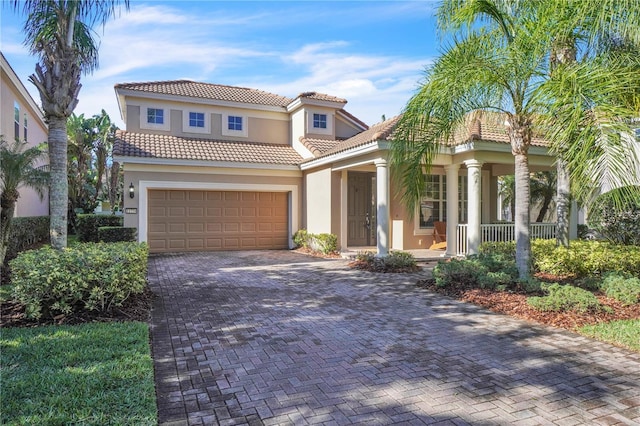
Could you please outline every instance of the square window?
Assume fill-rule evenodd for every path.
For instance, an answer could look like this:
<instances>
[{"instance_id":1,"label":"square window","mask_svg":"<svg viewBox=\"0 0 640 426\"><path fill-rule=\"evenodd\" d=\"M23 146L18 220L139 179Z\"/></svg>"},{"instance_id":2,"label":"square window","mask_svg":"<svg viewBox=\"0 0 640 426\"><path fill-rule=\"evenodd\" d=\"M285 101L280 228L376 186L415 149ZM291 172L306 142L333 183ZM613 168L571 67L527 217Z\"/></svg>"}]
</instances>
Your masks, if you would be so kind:
<instances>
[{"instance_id":1,"label":"square window","mask_svg":"<svg viewBox=\"0 0 640 426\"><path fill-rule=\"evenodd\" d=\"M314 113L313 116L313 127L316 128L326 129L327 127L327 115L325 114L320 114Z\"/></svg>"},{"instance_id":2,"label":"square window","mask_svg":"<svg viewBox=\"0 0 640 426\"><path fill-rule=\"evenodd\" d=\"M242 131L243 129L242 117L238 116L228 116L228 130L238 131Z\"/></svg>"},{"instance_id":3,"label":"square window","mask_svg":"<svg viewBox=\"0 0 640 426\"><path fill-rule=\"evenodd\" d=\"M163 109L151 108L147 108L147 123L154 124L164 124L164 113Z\"/></svg>"},{"instance_id":4,"label":"square window","mask_svg":"<svg viewBox=\"0 0 640 426\"><path fill-rule=\"evenodd\" d=\"M193 112L189 112L189 126L192 127L204 128L205 127L204 118L204 113Z\"/></svg>"}]
</instances>

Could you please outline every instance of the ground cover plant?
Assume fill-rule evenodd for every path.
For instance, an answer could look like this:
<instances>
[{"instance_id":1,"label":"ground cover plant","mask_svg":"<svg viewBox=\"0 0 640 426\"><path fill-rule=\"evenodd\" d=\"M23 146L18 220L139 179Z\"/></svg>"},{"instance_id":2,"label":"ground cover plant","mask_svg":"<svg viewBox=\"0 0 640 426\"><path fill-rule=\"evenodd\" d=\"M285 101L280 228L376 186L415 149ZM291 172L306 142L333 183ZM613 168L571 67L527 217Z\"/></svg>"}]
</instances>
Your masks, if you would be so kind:
<instances>
[{"instance_id":1,"label":"ground cover plant","mask_svg":"<svg viewBox=\"0 0 640 426\"><path fill-rule=\"evenodd\" d=\"M518 280L515 268L515 249L513 243L491 243L482 245L480 255L439 262L434 269L432 279L418 281L418 286L465 301L480 305L494 311L537 322L583 333L618 345L637 350L638 334L633 327L640 328L640 247L622 246L595 241L573 242L569 248L556 247L554 241L539 241L532 243L532 253L534 276L526 281Z\"/></svg>"},{"instance_id":2,"label":"ground cover plant","mask_svg":"<svg viewBox=\"0 0 640 426\"><path fill-rule=\"evenodd\" d=\"M120 424L153 425L157 423L153 368L149 345L147 324L138 322L95 323L72 326L49 326L29 328L3 328L0 343L0 355L2 391L0 395L0 424L7 425L75 424L92 425Z\"/></svg>"}]
</instances>

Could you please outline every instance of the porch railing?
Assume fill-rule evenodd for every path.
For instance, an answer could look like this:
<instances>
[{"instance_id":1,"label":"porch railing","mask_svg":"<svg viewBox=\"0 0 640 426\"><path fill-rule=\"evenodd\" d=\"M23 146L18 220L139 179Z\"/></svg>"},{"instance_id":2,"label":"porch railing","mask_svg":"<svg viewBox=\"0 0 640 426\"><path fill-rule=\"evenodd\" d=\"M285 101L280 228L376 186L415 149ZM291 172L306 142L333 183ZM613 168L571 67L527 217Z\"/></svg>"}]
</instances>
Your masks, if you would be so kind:
<instances>
[{"instance_id":1,"label":"porch railing","mask_svg":"<svg viewBox=\"0 0 640 426\"><path fill-rule=\"evenodd\" d=\"M515 226L511 223L501 223L499 224L481 224L481 242L506 242L515 240ZM553 239L556 235L556 223L530 223L530 235L532 239ZM456 239L458 255L466 255L468 252L468 224L458 224Z\"/></svg>"}]
</instances>

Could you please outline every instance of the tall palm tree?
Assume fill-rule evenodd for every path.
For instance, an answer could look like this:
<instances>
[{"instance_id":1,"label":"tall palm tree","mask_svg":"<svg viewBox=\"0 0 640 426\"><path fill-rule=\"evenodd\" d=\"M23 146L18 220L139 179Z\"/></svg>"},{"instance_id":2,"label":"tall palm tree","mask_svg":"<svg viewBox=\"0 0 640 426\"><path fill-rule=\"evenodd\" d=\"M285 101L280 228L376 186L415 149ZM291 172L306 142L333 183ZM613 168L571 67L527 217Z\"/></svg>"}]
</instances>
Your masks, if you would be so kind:
<instances>
[{"instance_id":1,"label":"tall palm tree","mask_svg":"<svg viewBox=\"0 0 640 426\"><path fill-rule=\"evenodd\" d=\"M4 264L9 240L9 232L14 213L16 203L20 196L18 188L25 186L33 188L42 197L48 181L48 173L43 168L36 165L46 154L40 147L32 147L25 149L26 145L22 142L17 140L9 145L4 139L0 139L0 266Z\"/></svg>"},{"instance_id":2,"label":"tall palm tree","mask_svg":"<svg viewBox=\"0 0 640 426\"><path fill-rule=\"evenodd\" d=\"M32 53L38 56L35 73L28 78L38 89L41 99L45 120L48 125L48 141L51 176L50 199L50 213L51 217L50 232L52 247L59 249L67 246L67 205L68 201L67 166L67 145L66 122L78 103L78 96L81 86L80 82L81 74L91 72L98 67L98 49L92 33L92 26L98 23L105 24L116 12L120 1L82 0L15 0L13 4L15 9L21 11L27 18L24 25L25 41ZM128 1L124 0L125 5L128 9Z\"/></svg>"},{"instance_id":3,"label":"tall palm tree","mask_svg":"<svg viewBox=\"0 0 640 426\"><path fill-rule=\"evenodd\" d=\"M514 40L512 21L522 15L535 18L535 23L550 35L549 56L549 83L547 94L552 99L545 119L540 126L552 143L552 149L557 157L557 190L558 244L569 246L569 216L571 192L581 201L587 201L604 181L614 181L615 185L631 185L639 179L634 173L635 151L629 147L628 141L619 139L619 134L629 134L628 117L638 115L638 89L639 85L638 49L640 45L640 0L541 0L526 2L511 0L445 0L439 10L439 21L445 29L458 29L464 25L472 25L479 20L484 20L486 24L501 30L506 39ZM630 47L626 52L623 46Z\"/></svg>"},{"instance_id":4,"label":"tall palm tree","mask_svg":"<svg viewBox=\"0 0 640 426\"><path fill-rule=\"evenodd\" d=\"M412 212L424 188L423 173L426 164L427 172L435 155L443 144L448 143L454 133L464 126L469 114L475 111L496 111L503 114L515 162L516 200L515 214L516 242L516 261L520 278L527 279L530 271L529 204L529 176L528 153L534 129L534 120L540 109L534 100L548 66L546 50L548 35L523 18L516 22L510 22L508 12L498 10L505 19L504 24L510 27L508 38L500 29L488 27L472 27L460 33L443 55L427 70L424 84L408 103L399 122L391 151L391 163L398 169L404 192L403 199Z\"/></svg>"}]
</instances>

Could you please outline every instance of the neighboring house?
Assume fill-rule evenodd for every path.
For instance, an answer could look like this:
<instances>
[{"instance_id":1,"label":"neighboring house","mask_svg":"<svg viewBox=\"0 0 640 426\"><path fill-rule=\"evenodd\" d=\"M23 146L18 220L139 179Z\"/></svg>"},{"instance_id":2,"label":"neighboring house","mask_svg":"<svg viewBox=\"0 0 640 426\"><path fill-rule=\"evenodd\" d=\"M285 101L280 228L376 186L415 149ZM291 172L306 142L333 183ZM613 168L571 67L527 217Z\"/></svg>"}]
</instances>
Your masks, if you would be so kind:
<instances>
[{"instance_id":1,"label":"neighboring house","mask_svg":"<svg viewBox=\"0 0 640 426\"><path fill-rule=\"evenodd\" d=\"M1 52L0 53L0 73L1 77L0 90L0 134L9 143L17 139L25 143L30 147L35 146L47 141L48 137L48 128L44 120L42 112ZM21 197L17 200L15 217L36 216L47 216L49 212L49 204L47 195L41 199L32 188L20 187L19 192Z\"/></svg>"},{"instance_id":2,"label":"neighboring house","mask_svg":"<svg viewBox=\"0 0 640 426\"><path fill-rule=\"evenodd\" d=\"M498 219L497 176L513 174L514 162L506 132L491 114L469 123L469 131L461 134L436 157L427 179L428 187L419 209L412 216L402 205L387 162L391 137L397 117L369 127L343 109L347 100L313 92L302 93L293 99L257 90L181 80L171 81L117 84L115 88L126 130L118 134L113 158L123 164L125 185L133 189L133 197L125 196L125 225L138 228L139 241L148 241L151 252L199 250L291 248L293 234L304 227L311 233L336 233L341 249L375 246L382 255L392 249L428 249L434 242L434 224L446 221L446 232L456 244L447 244L447 254L474 252L484 235L495 230L486 226ZM530 170L549 170L554 163L542 141L535 138L529 156Z\"/></svg>"}]
</instances>

